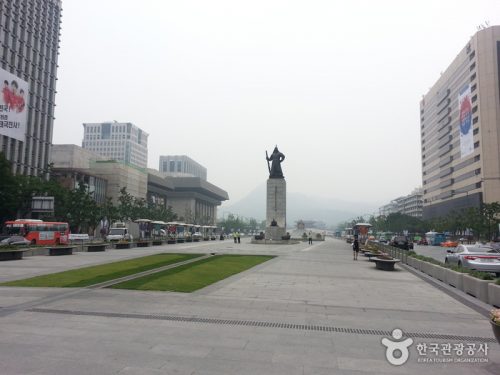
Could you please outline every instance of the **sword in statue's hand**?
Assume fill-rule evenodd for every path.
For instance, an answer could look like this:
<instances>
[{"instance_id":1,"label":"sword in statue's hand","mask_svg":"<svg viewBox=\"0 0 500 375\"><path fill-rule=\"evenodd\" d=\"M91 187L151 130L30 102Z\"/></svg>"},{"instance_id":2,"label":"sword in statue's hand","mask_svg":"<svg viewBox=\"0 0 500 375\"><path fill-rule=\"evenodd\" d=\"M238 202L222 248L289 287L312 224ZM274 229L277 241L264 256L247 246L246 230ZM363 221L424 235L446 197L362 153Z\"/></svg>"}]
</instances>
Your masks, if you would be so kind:
<instances>
[{"instance_id":1,"label":"sword in statue's hand","mask_svg":"<svg viewBox=\"0 0 500 375\"><path fill-rule=\"evenodd\" d=\"M266 152L266 159L268 167L269 173L271 173L271 168L269 164L269 159L267 149Z\"/></svg>"}]
</instances>

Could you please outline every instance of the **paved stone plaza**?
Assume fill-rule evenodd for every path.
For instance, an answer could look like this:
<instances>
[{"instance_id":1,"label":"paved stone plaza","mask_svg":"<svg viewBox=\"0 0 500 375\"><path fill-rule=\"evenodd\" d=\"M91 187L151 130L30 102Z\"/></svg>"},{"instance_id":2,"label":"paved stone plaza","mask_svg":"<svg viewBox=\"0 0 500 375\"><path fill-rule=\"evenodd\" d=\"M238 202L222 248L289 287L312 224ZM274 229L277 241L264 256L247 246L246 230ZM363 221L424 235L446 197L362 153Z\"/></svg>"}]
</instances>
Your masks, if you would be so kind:
<instances>
[{"instance_id":1,"label":"paved stone plaza","mask_svg":"<svg viewBox=\"0 0 500 375\"><path fill-rule=\"evenodd\" d=\"M500 346L495 343L487 318L402 268L394 272L379 271L363 257L354 263L349 245L341 241L329 239L312 245L252 245L245 238L239 245L227 240L128 250L111 250L104 253L85 253L56 257L40 256L0 263L0 282L160 252L211 252L279 255L270 261L191 294L100 289L65 289L0 287L0 374L287 374L419 374L425 372L436 374L500 374ZM409 360L399 367L388 363L381 340L397 328L412 335ZM477 345L472 355L454 353L461 343ZM440 351L436 354L429 348L443 348L449 343L453 349L451 358ZM487 355L476 350L487 343ZM417 351L427 344L426 356ZM472 364L456 363L465 360L475 360Z\"/></svg>"}]
</instances>

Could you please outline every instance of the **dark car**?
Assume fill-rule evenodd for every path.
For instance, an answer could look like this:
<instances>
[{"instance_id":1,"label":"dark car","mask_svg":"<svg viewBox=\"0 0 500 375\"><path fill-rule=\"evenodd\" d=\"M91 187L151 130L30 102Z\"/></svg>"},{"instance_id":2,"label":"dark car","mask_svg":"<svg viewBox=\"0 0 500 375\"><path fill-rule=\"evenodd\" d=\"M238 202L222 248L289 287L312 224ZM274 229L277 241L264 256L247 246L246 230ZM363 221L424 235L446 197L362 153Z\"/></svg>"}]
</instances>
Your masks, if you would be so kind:
<instances>
[{"instance_id":1,"label":"dark car","mask_svg":"<svg viewBox=\"0 0 500 375\"><path fill-rule=\"evenodd\" d=\"M0 241L0 246L26 246L30 244L30 241L26 240L24 237L20 236L11 236Z\"/></svg>"},{"instance_id":2,"label":"dark car","mask_svg":"<svg viewBox=\"0 0 500 375\"><path fill-rule=\"evenodd\" d=\"M413 242L410 241L407 236L393 236L389 244L392 246L402 249L407 250L412 250L413 248Z\"/></svg>"}]
</instances>

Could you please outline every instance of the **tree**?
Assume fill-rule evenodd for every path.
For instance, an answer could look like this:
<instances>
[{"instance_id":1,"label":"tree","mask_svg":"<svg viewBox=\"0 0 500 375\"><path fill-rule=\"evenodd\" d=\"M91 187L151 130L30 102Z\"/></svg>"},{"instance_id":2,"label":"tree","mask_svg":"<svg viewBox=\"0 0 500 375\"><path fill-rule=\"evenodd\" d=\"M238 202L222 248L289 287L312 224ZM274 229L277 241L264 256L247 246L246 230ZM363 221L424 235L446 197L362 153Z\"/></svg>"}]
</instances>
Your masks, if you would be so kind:
<instances>
[{"instance_id":1,"label":"tree","mask_svg":"<svg viewBox=\"0 0 500 375\"><path fill-rule=\"evenodd\" d=\"M500 212L500 202L494 202L492 203L484 203L481 207L481 213L484 238L488 240L492 240L496 236L498 232L497 230L500 217L499 218Z\"/></svg>"},{"instance_id":2,"label":"tree","mask_svg":"<svg viewBox=\"0 0 500 375\"><path fill-rule=\"evenodd\" d=\"M133 215L134 203L134 197L129 193L127 191L126 187L120 188L120 195L118 198L119 205L118 206L118 216L121 221L126 221L132 219Z\"/></svg>"},{"instance_id":3,"label":"tree","mask_svg":"<svg viewBox=\"0 0 500 375\"><path fill-rule=\"evenodd\" d=\"M12 219L16 217L17 205L17 194L18 190L17 188L16 179L12 173L11 169L11 165L9 161L5 158L3 153L0 151L0 219L2 224L7 220Z\"/></svg>"}]
</instances>

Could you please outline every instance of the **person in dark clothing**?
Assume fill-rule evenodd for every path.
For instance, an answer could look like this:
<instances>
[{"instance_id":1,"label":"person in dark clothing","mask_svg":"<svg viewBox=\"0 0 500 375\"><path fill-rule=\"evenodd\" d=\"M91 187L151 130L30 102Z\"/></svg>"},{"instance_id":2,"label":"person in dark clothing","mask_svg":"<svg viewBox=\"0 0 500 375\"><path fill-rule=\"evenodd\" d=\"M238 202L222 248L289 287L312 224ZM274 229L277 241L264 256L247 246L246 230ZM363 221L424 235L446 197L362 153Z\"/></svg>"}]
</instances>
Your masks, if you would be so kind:
<instances>
[{"instance_id":1,"label":"person in dark clothing","mask_svg":"<svg viewBox=\"0 0 500 375\"><path fill-rule=\"evenodd\" d=\"M308 242L311 246L313 244L312 231L309 231L308 238Z\"/></svg>"},{"instance_id":2,"label":"person in dark clothing","mask_svg":"<svg viewBox=\"0 0 500 375\"><path fill-rule=\"evenodd\" d=\"M359 251L360 249L359 242L357 237L355 237L354 240L352 247L353 247L353 260L357 260Z\"/></svg>"}]
</instances>

